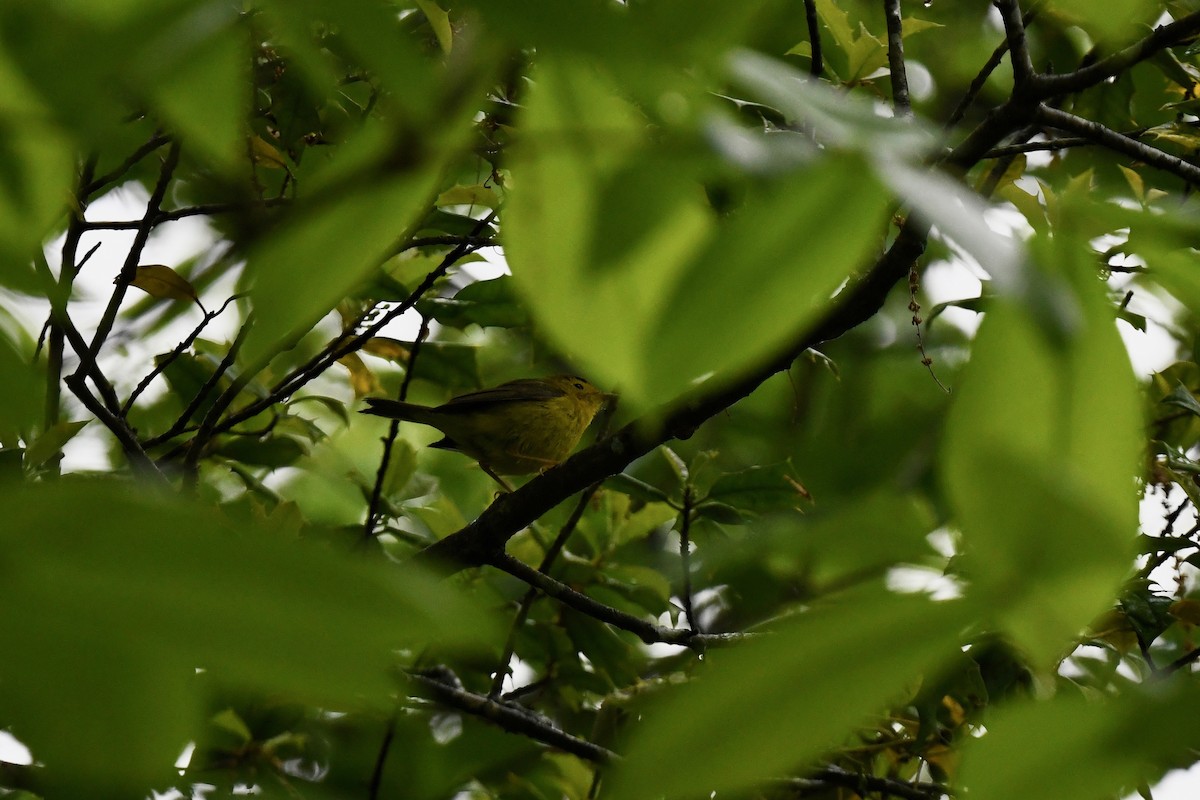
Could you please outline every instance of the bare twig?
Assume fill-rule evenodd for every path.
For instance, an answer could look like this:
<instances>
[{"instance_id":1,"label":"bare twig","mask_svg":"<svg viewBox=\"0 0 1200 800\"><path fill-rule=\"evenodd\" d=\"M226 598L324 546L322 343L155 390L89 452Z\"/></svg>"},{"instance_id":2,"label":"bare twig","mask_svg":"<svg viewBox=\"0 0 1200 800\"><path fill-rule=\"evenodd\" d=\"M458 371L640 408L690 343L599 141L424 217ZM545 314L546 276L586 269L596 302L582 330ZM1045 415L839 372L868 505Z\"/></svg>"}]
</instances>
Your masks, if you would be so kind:
<instances>
[{"instance_id":1,"label":"bare twig","mask_svg":"<svg viewBox=\"0 0 1200 800\"><path fill-rule=\"evenodd\" d=\"M818 15L814 0L804 0L807 29L809 34L811 57L810 74L815 77L819 77L823 71L823 60Z\"/></svg>"},{"instance_id":2,"label":"bare twig","mask_svg":"<svg viewBox=\"0 0 1200 800\"><path fill-rule=\"evenodd\" d=\"M522 580L546 594L594 618L635 634L646 643L662 643L678 645L701 651L711 646L729 644L750 638L752 634L733 633L715 634L702 634L683 629L668 628L652 623L599 602L583 594L504 553L499 553L491 556L487 563Z\"/></svg>"},{"instance_id":3,"label":"bare twig","mask_svg":"<svg viewBox=\"0 0 1200 800\"><path fill-rule=\"evenodd\" d=\"M688 485L684 488L683 499L680 521L680 556L682 576L682 601L689 630L696 633L701 632L694 613L691 580L690 539L690 527L692 514L693 494L692 486Z\"/></svg>"},{"instance_id":4,"label":"bare twig","mask_svg":"<svg viewBox=\"0 0 1200 800\"><path fill-rule=\"evenodd\" d=\"M391 458L393 446L399 431L400 420L395 418L390 421L388 433L383 440L383 450L369 502L364 527L364 538L368 540L374 538L379 515L379 509L383 488ZM422 314L420 329L410 350L404 377L397 397L398 401L405 401L415 372L415 363L429 331L430 319Z\"/></svg>"},{"instance_id":5,"label":"bare twig","mask_svg":"<svg viewBox=\"0 0 1200 800\"><path fill-rule=\"evenodd\" d=\"M538 589L531 585L521 601L505 642L504 652L499 662L499 666L494 675L489 697L498 697L502 691L505 678L511 673L510 665L515 649L516 637L524 625L533 604L539 595ZM547 575L568 541L600 484L596 483L584 491L580 496L570 516L561 528L555 539L547 549L537 571Z\"/></svg>"},{"instance_id":6,"label":"bare twig","mask_svg":"<svg viewBox=\"0 0 1200 800\"><path fill-rule=\"evenodd\" d=\"M900 0L884 0L884 9L886 18L890 80L892 88L894 113L898 117L908 117L912 115L903 48L902 22Z\"/></svg>"},{"instance_id":7,"label":"bare twig","mask_svg":"<svg viewBox=\"0 0 1200 800\"><path fill-rule=\"evenodd\" d=\"M232 302L241 296L236 294L229 297L220 307L213 311L204 313L203 319L190 334L186 337L168 354L159 361L154 367L136 386L122 406L119 416L126 417L136 400L162 371L180 356L196 340L207 325L224 311Z\"/></svg>"},{"instance_id":8,"label":"bare twig","mask_svg":"<svg viewBox=\"0 0 1200 800\"><path fill-rule=\"evenodd\" d=\"M129 285L135 278L142 252L155 225L155 221L180 158L180 147L177 141L172 143L161 169L158 181L147 204L145 215L137 230L120 273L116 279L114 289L89 346L90 355L95 358L103 345L115 322L122 301ZM106 405L115 413L119 412L120 404L114 394L105 398Z\"/></svg>"},{"instance_id":9,"label":"bare twig","mask_svg":"<svg viewBox=\"0 0 1200 800\"><path fill-rule=\"evenodd\" d=\"M479 221L472 232L432 270L408 297L353 336L344 336L279 381L264 398L234 413L216 428L215 432L222 432L245 420L254 416L295 392L345 355L355 352L389 322L412 308L457 261L475 248L469 241L476 238L476 234L490 223L496 216L495 211Z\"/></svg>"},{"instance_id":10,"label":"bare twig","mask_svg":"<svg viewBox=\"0 0 1200 800\"><path fill-rule=\"evenodd\" d=\"M487 720L512 733L520 734L591 762L609 765L620 758L617 754L591 742L564 732L549 720L525 707L496 700L483 695L471 692L440 679L427 675L409 673L409 678L427 690L437 702Z\"/></svg>"},{"instance_id":11,"label":"bare twig","mask_svg":"<svg viewBox=\"0 0 1200 800\"><path fill-rule=\"evenodd\" d=\"M146 142L137 148L133 153L114 169L83 184L79 197L87 198L123 177L129 170L144 158L170 141L168 135L156 134Z\"/></svg>"}]
</instances>

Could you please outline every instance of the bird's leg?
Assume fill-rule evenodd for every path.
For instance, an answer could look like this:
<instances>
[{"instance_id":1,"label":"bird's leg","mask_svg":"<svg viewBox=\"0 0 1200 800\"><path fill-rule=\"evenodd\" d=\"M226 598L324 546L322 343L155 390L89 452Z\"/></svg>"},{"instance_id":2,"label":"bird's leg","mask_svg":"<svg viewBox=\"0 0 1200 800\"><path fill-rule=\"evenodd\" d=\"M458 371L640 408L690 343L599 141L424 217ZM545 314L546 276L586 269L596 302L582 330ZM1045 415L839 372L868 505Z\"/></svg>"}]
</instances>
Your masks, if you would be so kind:
<instances>
[{"instance_id":1,"label":"bird's leg","mask_svg":"<svg viewBox=\"0 0 1200 800\"><path fill-rule=\"evenodd\" d=\"M503 487L504 490L510 493L514 491L513 487L486 464L480 461L480 466L486 474L487 474Z\"/></svg>"}]
</instances>

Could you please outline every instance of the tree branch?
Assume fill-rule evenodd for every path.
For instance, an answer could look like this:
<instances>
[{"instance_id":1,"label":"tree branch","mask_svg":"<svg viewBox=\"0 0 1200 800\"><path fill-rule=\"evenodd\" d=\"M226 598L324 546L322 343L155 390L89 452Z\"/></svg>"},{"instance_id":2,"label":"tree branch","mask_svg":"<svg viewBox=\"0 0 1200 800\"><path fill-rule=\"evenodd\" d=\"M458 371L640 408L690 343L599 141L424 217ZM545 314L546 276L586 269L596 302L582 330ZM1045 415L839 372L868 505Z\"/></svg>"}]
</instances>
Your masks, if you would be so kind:
<instances>
[{"instance_id":1,"label":"tree branch","mask_svg":"<svg viewBox=\"0 0 1200 800\"><path fill-rule=\"evenodd\" d=\"M342 357L358 350L372 337L389 322L415 306L416 302L462 257L476 248L470 243L478 239L477 234L495 219L496 213L492 212L477 223L475 227L425 278L408 297L359 333L352 336L343 336L278 382L264 398L232 414L213 430L217 433L224 432L235 425L258 414L294 393ZM485 239L489 246L495 243Z\"/></svg>"},{"instance_id":2,"label":"tree branch","mask_svg":"<svg viewBox=\"0 0 1200 800\"><path fill-rule=\"evenodd\" d=\"M1035 110L1034 118L1045 125L1080 136L1112 150L1173 174L1194 185L1200 185L1200 167L1176 157L1094 122L1061 110L1042 105Z\"/></svg>"},{"instance_id":3,"label":"tree branch","mask_svg":"<svg viewBox=\"0 0 1200 800\"><path fill-rule=\"evenodd\" d=\"M127 289L135 276L142 252L155 225L155 220L165 196L180 156L180 146L176 140L171 146L161 168L159 179L147 204L145 215L137 230L120 273L117 277L112 295L94 334L88 349L91 358L95 359L114 324ZM106 405L114 414L119 413L120 403L110 386L106 392L101 385L97 384Z\"/></svg>"},{"instance_id":4,"label":"tree branch","mask_svg":"<svg viewBox=\"0 0 1200 800\"><path fill-rule=\"evenodd\" d=\"M889 75L892 88L894 112L897 117L908 117L912 115L904 56L900 0L884 0L884 8L887 28Z\"/></svg>"},{"instance_id":5,"label":"tree branch","mask_svg":"<svg viewBox=\"0 0 1200 800\"><path fill-rule=\"evenodd\" d=\"M1116 53L1072 72L1057 75L1049 74L1036 75L1032 87L1043 98L1084 90L1119 74L1136 64L1167 48L1181 44L1200 35L1200 12L1193 12L1169 24L1158 26L1149 35ZM1015 0L1004 0L1011 3L1016 6Z\"/></svg>"},{"instance_id":6,"label":"tree branch","mask_svg":"<svg viewBox=\"0 0 1200 800\"><path fill-rule=\"evenodd\" d=\"M819 77L823 71L823 62L818 15L815 4L815 0L804 0L806 16L806 23L810 41L811 60L810 67L810 74L814 77Z\"/></svg>"},{"instance_id":7,"label":"tree branch","mask_svg":"<svg viewBox=\"0 0 1200 800\"><path fill-rule=\"evenodd\" d=\"M564 732L548 719L523 706L507 703L474 693L429 675L407 673L410 679L430 692L434 700L442 704L484 719L495 724L508 732L520 734L593 763L610 764L620 759L617 754L591 742Z\"/></svg>"},{"instance_id":8,"label":"tree branch","mask_svg":"<svg viewBox=\"0 0 1200 800\"><path fill-rule=\"evenodd\" d=\"M1015 87L1014 94L1020 94L1029 87L1036 76L1026 38L1024 21L1019 6L1018 0L995 0L994 5L999 11L1005 28L1007 47L1012 65Z\"/></svg>"},{"instance_id":9,"label":"tree branch","mask_svg":"<svg viewBox=\"0 0 1200 800\"><path fill-rule=\"evenodd\" d=\"M701 634L690 630L669 628L652 623L599 602L581 593L514 558L502 552L491 556L487 563L522 580L546 594L589 616L635 634L645 643L661 643L678 645L701 651L711 646L729 644L750 638L752 634L736 633L714 634Z\"/></svg>"}]
</instances>

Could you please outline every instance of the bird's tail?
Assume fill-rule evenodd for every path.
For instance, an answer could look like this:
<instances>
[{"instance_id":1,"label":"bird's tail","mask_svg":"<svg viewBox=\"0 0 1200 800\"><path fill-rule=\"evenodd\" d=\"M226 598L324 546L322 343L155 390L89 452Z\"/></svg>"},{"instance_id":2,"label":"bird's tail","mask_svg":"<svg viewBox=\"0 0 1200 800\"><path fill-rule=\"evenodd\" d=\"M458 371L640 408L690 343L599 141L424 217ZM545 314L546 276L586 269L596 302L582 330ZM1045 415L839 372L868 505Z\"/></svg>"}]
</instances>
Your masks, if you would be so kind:
<instances>
[{"instance_id":1,"label":"bird's tail","mask_svg":"<svg viewBox=\"0 0 1200 800\"><path fill-rule=\"evenodd\" d=\"M368 408L362 409L361 413L427 424L433 424L436 417L432 409L419 405L391 399L369 397L364 399Z\"/></svg>"}]
</instances>

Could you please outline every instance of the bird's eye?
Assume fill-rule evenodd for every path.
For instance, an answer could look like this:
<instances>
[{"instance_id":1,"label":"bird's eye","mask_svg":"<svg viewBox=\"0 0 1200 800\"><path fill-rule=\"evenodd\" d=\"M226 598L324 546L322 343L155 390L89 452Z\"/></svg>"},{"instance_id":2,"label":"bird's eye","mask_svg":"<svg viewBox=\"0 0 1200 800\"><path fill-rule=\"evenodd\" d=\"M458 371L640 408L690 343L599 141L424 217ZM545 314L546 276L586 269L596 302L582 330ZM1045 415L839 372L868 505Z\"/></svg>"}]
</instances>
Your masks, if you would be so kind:
<instances>
[{"instance_id":1,"label":"bird's eye","mask_svg":"<svg viewBox=\"0 0 1200 800\"><path fill-rule=\"evenodd\" d=\"M584 389L584 385L581 383L577 382L573 384L574 388L575 388L582 391Z\"/></svg>"}]
</instances>

